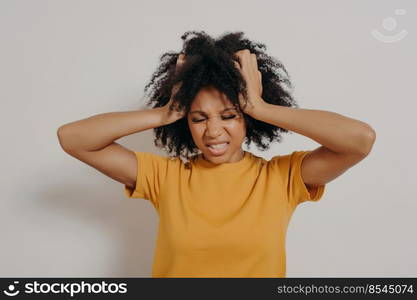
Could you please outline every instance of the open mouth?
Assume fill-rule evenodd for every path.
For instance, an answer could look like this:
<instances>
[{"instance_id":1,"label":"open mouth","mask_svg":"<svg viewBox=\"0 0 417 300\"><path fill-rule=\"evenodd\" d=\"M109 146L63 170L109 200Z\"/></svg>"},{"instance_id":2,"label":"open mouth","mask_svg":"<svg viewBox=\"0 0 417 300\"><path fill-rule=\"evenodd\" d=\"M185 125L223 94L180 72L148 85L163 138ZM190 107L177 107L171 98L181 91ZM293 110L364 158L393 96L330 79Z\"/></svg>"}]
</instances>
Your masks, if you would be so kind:
<instances>
[{"instance_id":1,"label":"open mouth","mask_svg":"<svg viewBox=\"0 0 417 300\"><path fill-rule=\"evenodd\" d=\"M217 156L222 155L226 152L229 147L229 142L227 142L225 143L213 145L206 145L209 150L213 156L214 155Z\"/></svg>"}]
</instances>

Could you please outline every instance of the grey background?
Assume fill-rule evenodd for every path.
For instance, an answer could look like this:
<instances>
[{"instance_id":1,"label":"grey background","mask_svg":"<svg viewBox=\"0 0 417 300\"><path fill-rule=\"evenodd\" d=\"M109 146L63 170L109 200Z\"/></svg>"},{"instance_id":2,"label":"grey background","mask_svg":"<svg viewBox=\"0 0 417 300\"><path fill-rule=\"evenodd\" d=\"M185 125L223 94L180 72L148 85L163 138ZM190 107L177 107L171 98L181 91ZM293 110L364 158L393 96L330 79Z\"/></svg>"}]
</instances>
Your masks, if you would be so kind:
<instances>
[{"instance_id":1,"label":"grey background","mask_svg":"<svg viewBox=\"0 0 417 300\"><path fill-rule=\"evenodd\" d=\"M416 52L416 1L199 1L0 1L1 69L1 167L0 232L1 236L0 277L65 277L150 276L157 229L157 215L149 201L138 199L127 199L122 185L62 151L55 132L60 125L104 112L142 109L143 89L163 52L179 50L182 44L180 37L186 30L203 30L214 36L230 31L244 31L248 38L266 43L269 53L282 61L288 70L295 87L294 95L301 108L327 110L367 122L377 131L377 138L371 153L367 158L327 185L325 194L318 203L302 203L292 217L287 236L287 277L417 277L416 160ZM294 132L285 136L282 144L275 144L265 153L251 146L251 151L268 159L275 155L319 147L316 142ZM153 146L152 131L145 131L117 140L133 150L165 154ZM374 28L391 37L406 29L408 34L398 42L388 43L377 39L370 33ZM406 13L397 15L395 9L404 9Z\"/></svg>"}]
</instances>

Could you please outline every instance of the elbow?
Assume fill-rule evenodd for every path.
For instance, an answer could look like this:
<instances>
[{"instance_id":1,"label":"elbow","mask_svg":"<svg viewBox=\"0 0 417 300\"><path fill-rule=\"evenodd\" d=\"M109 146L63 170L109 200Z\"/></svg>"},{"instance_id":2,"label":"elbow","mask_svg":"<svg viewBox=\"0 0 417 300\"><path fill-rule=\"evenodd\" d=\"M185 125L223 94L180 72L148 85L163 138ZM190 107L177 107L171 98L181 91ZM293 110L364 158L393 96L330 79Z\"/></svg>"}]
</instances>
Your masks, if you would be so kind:
<instances>
[{"instance_id":1,"label":"elbow","mask_svg":"<svg viewBox=\"0 0 417 300\"><path fill-rule=\"evenodd\" d=\"M57 137L60 145L62 149L66 152L68 152L70 148L68 145L67 140L67 129L64 124L63 126L59 127L57 131Z\"/></svg>"},{"instance_id":2,"label":"elbow","mask_svg":"<svg viewBox=\"0 0 417 300\"><path fill-rule=\"evenodd\" d=\"M58 139L62 136L63 132L63 129L65 125L62 126L57 129L57 135Z\"/></svg>"},{"instance_id":3,"label":"elbow","mask_svg":"<svg viewBox=\"0 0 417 300\"><path fill-rule=\"evenodd\" d=\"M60 145L63 150L65 150L64 144L63 141L63 126L62 126L60 127L59 127L56 134L57 134L57 137Z\"/></svg>"},{"instance_id":4,"label":"elbow","mask_svg":"<svg viewBox=\"0 0 417 300\"><path fill-rule=\"evenodd\" d=\"M361 144L360 151L362 155L367 156L371 151L375 142L376 138L376 132L371 126L367 125L367 129L362 132L362 134Z\"/></svg>"}]
</instances>

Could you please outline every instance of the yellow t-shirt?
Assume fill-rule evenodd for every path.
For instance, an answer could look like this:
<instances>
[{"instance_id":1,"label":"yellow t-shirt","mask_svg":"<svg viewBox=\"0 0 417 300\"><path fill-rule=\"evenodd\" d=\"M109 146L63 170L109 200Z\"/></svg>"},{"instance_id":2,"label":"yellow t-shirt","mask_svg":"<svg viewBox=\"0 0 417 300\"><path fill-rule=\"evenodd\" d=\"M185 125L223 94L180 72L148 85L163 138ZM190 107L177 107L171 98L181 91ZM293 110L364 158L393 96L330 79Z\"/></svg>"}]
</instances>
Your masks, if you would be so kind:
<instances>
[{"instance_id":1,"label":"yellow t-shirt","mask_svg":"<svg viewBox=\"0 0 417 300\"><path fill-rule=\"evenodd\" d=\"M200 153L187 163L178 158L165 157L145 152L135 152L138 164L137 182L134 190L124 185L125 195L130 198L149 199L159 214L159 225L151 277L286 277L286 263L285 242L287 229L291 216L297 205L305 201L317 201L323 196L325 185L314 188L310 194L302 179L300 169L302 159L309 151L296 151L287 155L277 155L268 161L245 150L245 156L238 162L216 165L204 159Z\"/></svg>"}]
</instances>

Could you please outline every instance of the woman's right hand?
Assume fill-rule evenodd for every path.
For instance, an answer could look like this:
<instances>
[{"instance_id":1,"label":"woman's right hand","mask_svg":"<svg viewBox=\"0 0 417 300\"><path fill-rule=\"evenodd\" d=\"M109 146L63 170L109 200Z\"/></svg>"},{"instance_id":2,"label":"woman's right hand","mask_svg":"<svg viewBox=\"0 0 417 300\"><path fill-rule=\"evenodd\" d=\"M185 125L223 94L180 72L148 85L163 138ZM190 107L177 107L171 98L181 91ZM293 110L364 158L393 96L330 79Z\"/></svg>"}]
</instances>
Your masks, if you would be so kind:
<instances>
[{"instance_id":1,"label":"woman's right hand","mask_svg":"<svg viewBox=\"0 0 417 300\"><path fill-rule=\"evenodd\" d=\"M185 110L183 107L179 112L178 109L178 105L174 105L174 110L170 110L169 108L173 102L173 95L175 95L178 91L182 84L182 82L178 82L180 83L175 84L172 89L171 92L171 96L169 102L165 105L163 106L164 114L164 123L169 124L174 122L184 117L185 115ZM177 59L176 66L176 73L181 65L182 66L185 61L185 54L180 54Z\"/></svg>"}]
</instances>

